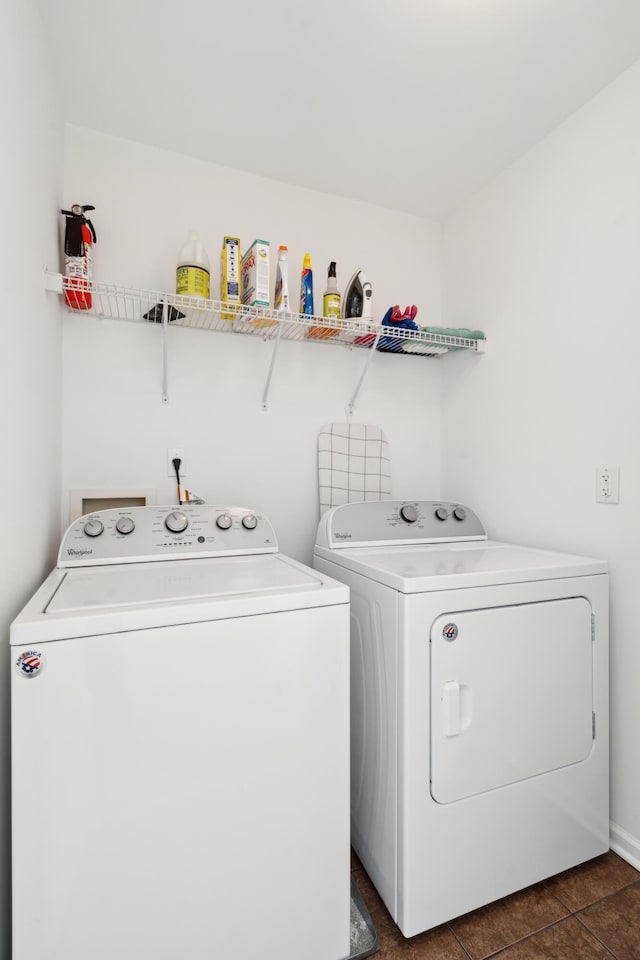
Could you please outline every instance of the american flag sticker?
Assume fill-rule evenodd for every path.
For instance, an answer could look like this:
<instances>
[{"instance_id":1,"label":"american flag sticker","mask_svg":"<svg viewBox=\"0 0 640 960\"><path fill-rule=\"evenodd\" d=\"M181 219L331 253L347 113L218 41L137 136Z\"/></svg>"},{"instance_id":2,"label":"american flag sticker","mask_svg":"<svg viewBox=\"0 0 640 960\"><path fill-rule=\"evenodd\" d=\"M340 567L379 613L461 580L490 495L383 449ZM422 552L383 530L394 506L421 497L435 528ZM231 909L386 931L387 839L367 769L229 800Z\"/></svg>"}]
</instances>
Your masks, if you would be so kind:
<instances>
[{"instance_id":1,"label":"american flag sticker","mask_svg":"<svg viewBox=\"0 0 640 960\"><path fill-rule=\"evenodd\" d=\"M458 634L458 626L454 623L448 623L444 627L442 633L445 640L450 641L454 641Z\"/></svg>"},{"instance_id":2,"label":"american flag sticker","mask_svg":"<svg viewBox=\"0 0 640 960\"><path fill-rule=\"evenodd\" d=\"M32 678L38 675L42 670L44 666L44 657L39 651L33 650L27 650L20 654L15 664L17 672L23 677L28 678Z\"/></svg>"}]
</instances>

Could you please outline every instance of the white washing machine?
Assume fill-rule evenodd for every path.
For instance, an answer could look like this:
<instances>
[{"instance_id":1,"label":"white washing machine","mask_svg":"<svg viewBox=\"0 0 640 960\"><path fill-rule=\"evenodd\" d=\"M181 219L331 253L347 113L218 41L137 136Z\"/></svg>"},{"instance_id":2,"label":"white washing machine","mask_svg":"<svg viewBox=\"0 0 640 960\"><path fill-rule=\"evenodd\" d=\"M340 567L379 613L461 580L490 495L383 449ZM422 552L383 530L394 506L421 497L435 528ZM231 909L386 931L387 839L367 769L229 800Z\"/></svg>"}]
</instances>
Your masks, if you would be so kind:
<instances>
[{"instance_id":1,"label":"white washing machine","mask_svg":"<svg viewBox=\"0 0 640 960\"><path fill-rule=\"evenodd\" d=\"M13 960L177 960L253 960L257 958L340 960L350 952L349 760L349 601L347 587L278 553L275 533L266 518L244 509L194 505L179 508L145 507L99 512L73 523L62 540L58 565L12 625Z\"/></svg>"},{"instance_id":2,"label":"white washing machine","mask_svg":"<svg viewBox=\"0 0 640 960\"><path fill-rule=\"evenodd\" d=\"M388 501L348 504L325 513L319 526L314 567L348 585L351 591L352 807L352 844L404 936L411 936L605 852L609 847L608 706L608 578L606 562L491 541L474 511L455 503Z\"/></svg>"}]
</instances>

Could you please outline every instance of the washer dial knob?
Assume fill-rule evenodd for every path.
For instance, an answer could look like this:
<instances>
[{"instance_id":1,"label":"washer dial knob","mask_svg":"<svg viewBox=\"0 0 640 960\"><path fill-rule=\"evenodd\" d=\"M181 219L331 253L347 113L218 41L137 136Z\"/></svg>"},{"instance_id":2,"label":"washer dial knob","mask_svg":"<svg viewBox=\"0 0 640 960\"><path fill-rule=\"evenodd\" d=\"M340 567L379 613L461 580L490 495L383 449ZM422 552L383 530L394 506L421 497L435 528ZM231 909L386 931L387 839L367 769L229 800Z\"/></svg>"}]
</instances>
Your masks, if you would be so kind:
<instances>
[{"instance_id":1,"label":"washer dial knob","mask_svg":"<svg viewBox=\"0 0 640 960\"><path fill-rule=\"evenodd\" d=\"M408 523L415 523L418 518L418 514L416 508L412 505L408 504L401 507L400 511L400 515L403 520Z\"/></svg>"},{"instance_id":2,"label":"washer dial knob","mask_svg":"<svg viewBox=\"0 0 640 960\"><path fill-rule=\"evenodd\" d=\"M122 535L127 535L131 533L135 528L135 524L132 518L124 516L118 519L116 523L116 531Z\"/></svg>"},{"instance_id":3,"label":"washer dial knob","mask_svg":"<svg viewBox=\"0 0 640 960\"><path fill-rule=\"evenodd\" d=\"M246 514L242 519L242 525L245 529L250 530L254 530L257 526L258 522L257 517L253 514Z\"/></svg>"},{"instance_id":4,"label":"washer dial knob","mask_svg":"<svg viewBox=\"0 0 640 960\"><path fill-rule=\"evenodd\" d=\"M224 530L229 529L232 525L232 520L231 516L227 513L223 513L217 517L216 521L216 525L219 529Z\"/></svg>"},{"instance_id":5,"label":"washer dial knob","mask_svg":"<svg viewBox=\"0 0 640 960\"><path fill-rule=\"evenodd\" d=\"M466 512L464 508L458 506L453 510L453 514L454 518L458 521L463 521L466 517Z\"/></svg>"},{"instance_id":6,"label":"washer dial knob","mask_svg":"<svg viewBox=\"0 0 640 960\"><path fill-rule=\"evenodd\" d=\"M98 518L91 518L84 523L83 532L90 537L98 537L103 533L104 527L103 523Z\"/></svg>"},{"instance_id":7,"label":"washer dial knob","mask_svg":"<svg viewBox=\"0 0 640 960\"><path fill-rule=\"evenodd\" d=\"M444 507L440 507L435 510L435 515L437 519L441 521L445 521L448 517L448 510Z\"/></svg>"},{"instance_id":8,"label":"washer dial knob","mask_svg":"<svg viewBox=\"0 0 640 960\"><path fill-rule=\"evenodd\" d=\"M181 533L188 527L189 521L187 516L182 511L173 511L165 517L165 525L168 530L173 533Z\"/></svg>"}]
</instances>

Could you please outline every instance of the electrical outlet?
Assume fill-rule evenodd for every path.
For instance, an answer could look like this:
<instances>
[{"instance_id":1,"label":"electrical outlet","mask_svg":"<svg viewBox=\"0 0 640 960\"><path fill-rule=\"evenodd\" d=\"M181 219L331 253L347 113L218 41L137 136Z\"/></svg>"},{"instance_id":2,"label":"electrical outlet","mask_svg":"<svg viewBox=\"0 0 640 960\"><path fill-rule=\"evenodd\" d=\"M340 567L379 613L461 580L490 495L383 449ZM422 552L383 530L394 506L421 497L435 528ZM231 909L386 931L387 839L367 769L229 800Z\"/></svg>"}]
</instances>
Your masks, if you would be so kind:
<instances>
[{"instance_id":1,"label":"electrical outlet","mask_svg":"<svg viewBox=\"0 0 640 960\"><path fill-rule=\"evenodd\" d=\"M613 467L603 466L596 468L596 502L603 503L615 504L619 503L619 467Z\"/></svg>"},{"instance_id":2,"label":"electrical outlet","mask_svg":"<svg viewBox=\"0 0 640 960\"><path fill-rule=\"evenodd\" d=\"M167 449L167 475L175 480L176 476L174 466L172 462L174 458L178 458L182 461L179 469L181 481L187 474L185 467L185 457L183 448L177 448L171 447Z\"/></svg>"}]
</instances>

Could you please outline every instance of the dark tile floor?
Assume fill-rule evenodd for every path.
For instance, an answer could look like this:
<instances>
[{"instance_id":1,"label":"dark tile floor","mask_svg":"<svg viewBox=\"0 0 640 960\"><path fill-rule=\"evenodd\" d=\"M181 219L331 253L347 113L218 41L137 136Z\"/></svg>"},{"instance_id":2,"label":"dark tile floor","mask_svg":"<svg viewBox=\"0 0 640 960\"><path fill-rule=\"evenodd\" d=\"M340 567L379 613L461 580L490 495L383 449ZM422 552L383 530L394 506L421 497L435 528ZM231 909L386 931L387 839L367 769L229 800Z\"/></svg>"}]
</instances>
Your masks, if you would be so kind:
<instances>
[{"instance_id":1,"label":"dark tile floor","mask_svg":"<svg viewBox=\"0 0 640 960\"><path fill-rule=\"evenodd\" d=\"M640 874L612 851L598 858L413 938L405 939L395 925L355 855L352 859L353 878L369 910L380 941L379 960L485 960L489 957L505 960L640 960Z\"/></svg>"}]
</instances>

